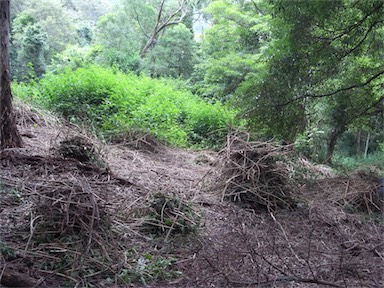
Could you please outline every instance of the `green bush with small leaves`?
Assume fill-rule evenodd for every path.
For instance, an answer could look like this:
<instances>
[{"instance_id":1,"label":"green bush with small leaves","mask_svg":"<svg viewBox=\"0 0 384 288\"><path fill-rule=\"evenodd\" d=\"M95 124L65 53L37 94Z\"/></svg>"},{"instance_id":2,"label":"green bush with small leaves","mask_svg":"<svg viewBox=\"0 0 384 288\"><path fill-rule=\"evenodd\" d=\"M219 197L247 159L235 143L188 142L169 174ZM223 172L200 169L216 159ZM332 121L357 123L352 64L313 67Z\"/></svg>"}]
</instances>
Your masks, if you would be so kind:
<instances>
[{"instance_id":1,"label":"green bush with small leaves","mask_svg":"<svg viewBox=\"0 0 384 288\"><path fill-rule=\"evenodd\" d=\"M225 108L221 103L217 102L216 103L207 105L191 105L188 109L188 114L186 117L186 122L188 133L188 140L191 144L204 147L208 146L213 147L217 147L224 143L226 135L227 136L230 122L235 116L234 112Z\"/></svg>"},{"instance_id":2,"label":"green bush with small leaves","mask_svg":"<svg viewBox=\"0 0 384 288\"><path fill-rule=\"evenodd\" d=\"M184 88L177 80L165 79L154 79L143 75L125 74L115 68L104 68L92 65L74 70L68 68L56 74L48 74L38 82L30 85L14 83L13 88L17 97L29 101L43 105L57 112L70 121L82 121L95 127L105 135L111 136L134 129L139 129L154 135L159 139L174 145L181 146L216 147L223 139L227 132L229 126L234 120L235 113L220 103L208 103Z\"/></svg>"}]
</instances>

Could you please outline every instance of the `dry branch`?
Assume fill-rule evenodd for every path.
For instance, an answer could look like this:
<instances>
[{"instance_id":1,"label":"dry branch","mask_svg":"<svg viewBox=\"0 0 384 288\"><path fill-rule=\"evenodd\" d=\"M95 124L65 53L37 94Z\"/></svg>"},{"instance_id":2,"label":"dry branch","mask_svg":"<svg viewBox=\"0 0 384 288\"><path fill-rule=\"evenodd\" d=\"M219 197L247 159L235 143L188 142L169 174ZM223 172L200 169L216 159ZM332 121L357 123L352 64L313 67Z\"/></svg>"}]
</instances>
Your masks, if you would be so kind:
<instances>
[{"instance_id":1,"label":"dry branch","mask_svg":"<svg viewBox=\"0 0 384 288\"><path fill-rule=\"evenodd\" d=\"M290 182L288 171L288 166L284 164L284 160L289 152L289 147L280 145L270 142L249 142L249 135L242 135L237 134L228 136L226 145L219 154L219 161L220 177L218 182L221 189L222 199L227 199L244 204L249 208L256 209L265 209L272 212L278 208L290 208L295 206L295 202L292 196L292 186Z\"/></svg>"}]
</instances>

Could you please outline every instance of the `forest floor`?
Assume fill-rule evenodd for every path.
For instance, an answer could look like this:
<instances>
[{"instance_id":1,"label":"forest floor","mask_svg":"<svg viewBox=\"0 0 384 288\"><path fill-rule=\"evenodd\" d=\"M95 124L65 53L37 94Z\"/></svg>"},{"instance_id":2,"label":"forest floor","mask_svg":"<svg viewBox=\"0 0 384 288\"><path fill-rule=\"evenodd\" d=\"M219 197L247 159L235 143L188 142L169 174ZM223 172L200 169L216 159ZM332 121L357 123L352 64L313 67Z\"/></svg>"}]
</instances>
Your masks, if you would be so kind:
<instances>
[{"instance_id":1,"label":"forest floor","mask_svg":"<svg viewBox=\"0 0 384 288\"><path fill-rule=\"evenodd\" d=\"M265 287L384 287L384 231L383 216L378 212L359 210L348 199L360 193L373 195L377 183L368 175L361 172L346 175L319 177L296 186L295 195L300 200L294 208L269 211L250 209L222 199L222 193L217 182L221 179L217 163L220 154L210 151L195 151L167 147L145 136L121 140L109 145L103 144L77 129L65 126L57 118L22 104L18 109L18 124L25 143L25 148L0 151L0 277L3 287ZM105 161L95 165L58 155L60 141L79 135L93 142ZM149 225L157 204L161 206L159 216L163 221L168 209L175 208L170 223ZM171 233L169 227L181 223L179 233Z\"/></svg>"}]
</instances>

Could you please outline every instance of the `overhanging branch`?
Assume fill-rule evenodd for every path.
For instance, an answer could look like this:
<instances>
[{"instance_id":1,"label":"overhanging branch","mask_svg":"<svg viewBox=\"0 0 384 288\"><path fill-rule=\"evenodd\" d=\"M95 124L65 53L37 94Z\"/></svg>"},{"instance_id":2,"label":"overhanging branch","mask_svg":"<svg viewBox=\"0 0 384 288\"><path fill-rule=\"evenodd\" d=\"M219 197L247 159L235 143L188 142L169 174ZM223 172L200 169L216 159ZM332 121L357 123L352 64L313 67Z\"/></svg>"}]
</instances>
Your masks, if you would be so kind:
<instances>
[{"instance_id":1,"label":"overhanging branch","mask_svg":"<svg viewBox=\"0 0 384 288\"><path fill-rule=\"evenodd\" d=\"M382 70L369 78L369 79L362 83L352 85L347 87L341 88L338 89L327 93L321 94L305 94L280 104L277 105L280 106L286 106L292 103L303 99L310 98L323 98L332 96L342 92L349 91L357 88L361 88L369 84L374 80L378 78L382 75L384 74L384 70Z\"/></svg>"},{"instance_id":2,"label":"overhanging branch","mask_svg":"<svg viewBox=\"0 0 384 288\"><path fill-rule=\"evenodd\" d=\"M160 32L164 30L164 29L173 25L180 24L186 15L186 11L183 11L187 2L184 0L180 2L176 10L168 16L164 16L164 10L165 0L163 0L160 5L157 15L157 19L154 27L150 36L149 36L147 41L140 53L140 58L144 58L149 48L154 45L155 41L158 39ZM174 18L181 13L181 15L176 19Z\"/></svg>"}]
</instances>

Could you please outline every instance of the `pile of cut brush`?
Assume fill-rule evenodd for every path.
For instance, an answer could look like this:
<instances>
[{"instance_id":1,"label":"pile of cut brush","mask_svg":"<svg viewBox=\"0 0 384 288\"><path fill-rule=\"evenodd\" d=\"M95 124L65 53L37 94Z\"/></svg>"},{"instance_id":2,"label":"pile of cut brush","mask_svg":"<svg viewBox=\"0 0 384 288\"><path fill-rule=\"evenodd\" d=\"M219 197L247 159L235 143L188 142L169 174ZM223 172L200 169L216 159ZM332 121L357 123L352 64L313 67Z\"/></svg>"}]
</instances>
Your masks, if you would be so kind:
<instances>
[{"instance_id":1,"label":"pile of cut brush","mask_svg":"<svg viewBox=\"0 0 384 288\"><path fill-rule=\"evenodd\" d=\"M109 169L98 166L102 159L92 143L79 137L63 140L57 147L52 147L53 155L45 156L24 154L16 150L0 151L0 213L4 209L0 220L0 261L13 263L4 268L0 276L0 286L13 287L36 287L44 282L49 287L53 287L55 281L73 282L78 286L84 287L91 283L114 281L126 283L119 277L125 259L123 255L129 244L124 245L119 242L124 236L125 230L114 227L116 213L109 199L113 198L116 190L129 191L132 184L128 180L115 176ZM29 267L30 272L18 273L25 262L32 263ZM14 225L6 225L11 218L16 219ZM2 197L3 190L7 191L7 197ZM15 209L7 209L14 204ZM10 251L3 255L4 250Z\"/></svg>"},{"instance_id":2,"label":"pile of cut brush","mask_svg":"<svg viewBox=\"0 0 384 288\"><path fill-rule=\"evenodd\" d=\"M288 159L291 150L289 145L281 145L271 142L250 141L250 135L237 133L228 136L226 146L219 153L219 168L220 176L218 181L218 185L222 195L222 199L225 199L240 203L243 206L255 210L261 210L274 211L279 208L291 208L296 207L295 198L292 194L296 186L290 178L290 167Z\"/></svg>"},{"instance_id":3,"label":"pile of cut brush","mask_svg":"<svg viewBox=\"0 0 384 288\"><path fill-rule=\"evenodd\" d=\"M384 213L384 199L383 190L380 178L373 174L363 171L357 171L348 177L341 176L334 179L334 183L330 183L327 188L331 187L334 195L330 196L331 200L340 205L351 212L361 212L369 214L376 213Z\"/></svg>"}]
</instances>

